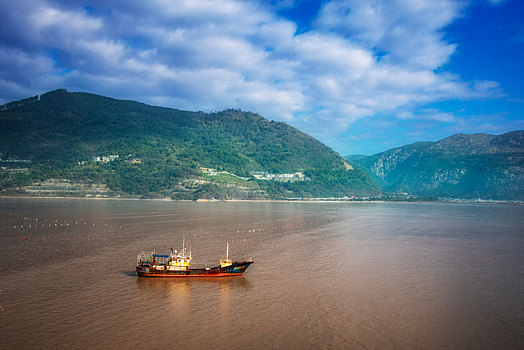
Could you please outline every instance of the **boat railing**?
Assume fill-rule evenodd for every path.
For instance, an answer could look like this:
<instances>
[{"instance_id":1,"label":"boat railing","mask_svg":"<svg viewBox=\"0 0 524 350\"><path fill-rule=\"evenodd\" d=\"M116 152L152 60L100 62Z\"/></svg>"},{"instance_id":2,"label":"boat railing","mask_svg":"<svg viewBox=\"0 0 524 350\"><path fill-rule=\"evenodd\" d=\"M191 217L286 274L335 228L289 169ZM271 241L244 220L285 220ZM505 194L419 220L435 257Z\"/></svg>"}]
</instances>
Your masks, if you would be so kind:
<instances>
[{"instance_id":1,"label":"boat railing","mask_svg":"<svg viewBox=\"0 0 524 350\"><path fill-rule=\"evenodd\" d=\"M152 259L153 264L162 265L168 265L170 259L169 256L164 256L154 255L152 256L153 260Z\"/></svg>"},{"instance_id":2,"label":"boat railing","mask_svg":"<svg viewBox=\"0 0 524 350\"><path fill-rule=\"evenodd\" d=\"M139 253L137 259L137 264L152 264L153 262L153 258L152 254L144 253Z\"/></svg>"}]
</instances>

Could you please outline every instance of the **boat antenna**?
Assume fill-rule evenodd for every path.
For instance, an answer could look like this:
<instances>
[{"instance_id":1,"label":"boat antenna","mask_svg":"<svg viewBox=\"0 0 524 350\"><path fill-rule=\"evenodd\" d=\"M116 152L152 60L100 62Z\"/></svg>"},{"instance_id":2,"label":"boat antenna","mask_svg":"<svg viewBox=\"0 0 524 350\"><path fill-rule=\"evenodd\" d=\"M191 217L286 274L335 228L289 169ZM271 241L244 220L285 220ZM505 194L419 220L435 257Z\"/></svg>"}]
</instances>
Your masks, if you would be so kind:
<instances>
[{"instance_id":1,"label":"boat antenna","mask_svg":"<svg viewBox=\"0 0 524 350\"><path fill-rule=\"evenodd\" d=\"M227 240L227 247L226 256L226 260L229 260L229 244Z\"/></svg>"},{"instance_id":2,"label":"boat antenna","mask_svg":"<svg viewBox=\"0 0 524 350\"><path fill-rule=\"evenodd\" d=\"M185 255L185 236L183 236L183 249L182 254Z\"/></svg>"}]
</instances>

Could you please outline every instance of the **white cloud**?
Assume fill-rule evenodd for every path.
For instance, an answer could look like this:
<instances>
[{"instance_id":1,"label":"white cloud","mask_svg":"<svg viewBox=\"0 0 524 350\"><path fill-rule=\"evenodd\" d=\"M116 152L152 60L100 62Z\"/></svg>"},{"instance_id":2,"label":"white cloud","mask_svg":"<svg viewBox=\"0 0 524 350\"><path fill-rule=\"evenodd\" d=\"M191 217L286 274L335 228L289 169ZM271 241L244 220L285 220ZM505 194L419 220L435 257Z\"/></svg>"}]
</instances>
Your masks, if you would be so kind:
<instances>
[{"instance_id":1,"label":"white cloud","mask_svg":"<svg viewBox=\"0 0 524 350\"><path fill-rule=\"evenodd\" d=\"M457 120L453 114L449 113L442 112L435 109L430 108L428 109L423 109L417 113L413 113L412 111L401 111L397 113L397 117L402 120L422 120L435 121L443 123L453 123L457 121Z\"/></svg>"},{"instance_id":2,"label":"white cloud","mask_svg":"<svg viewBox=\"0 0 524 350\"><path fill-rule=\"evenodd\" d=\"M444 27L460 16L460 11L463 6L460 1L446 0L439 1L427 0L337 0L326 3L316 24L323 30L338 33L349 36L369 49L375 49L386 54L382 59L397 64L407 64L414 68L434 69L447 62L450 55L455 51L455 45L447 43L442 39Z\"/></svg>"},{"instance_id":3,"label":"white cloud","mask_svg":"<svg viewBox=\"0 0 524 350\"><path fill-rule=\"evenodd\" d=\"M77 32L81 31L82 32L96 30L100 29L103 25L100 19L88 17L86 13L82 11L65 11L43 5L45 6L37 7L38 11L33 12L29 17L29 21L34 25L35 29L42 30L46 30L50 28L55 27L61 30L67 29L67 31ZM63 26L67 23L67 27Z\"/></svg>"},{"instance_id":4,"label":"white cloud","mask_svg":"<svg viewBox=\"0 0 524 350\"><path fill-rule=\"evenodd\" d=\"M8 98L14 94L17 98L26 97L41 93L63 83L63 79L60 75L60 71L56 69L54 60L46 55L40 54L30 54L22 50L0 46L0 103L8 102L14 98Z\"/></svg>"},{"instance_id":5,"label":"white cloud","mask_svg":"<svg viewBox=\"0 0 524 350\"><path fill-rule=\"evenodd\" d=\"M349 41L339 37L324 34L314 33L308 33L296 37L295 46L295 53L306 66L309 72L313 68L315 73L324 73L341 75L340 73L351 79L357 79L361 77L372 67L374 60L370 52L355 46Z\"/></svg>"},{"instance_id":6,"label":"white cloud","mask_svg":"<svg viewBox=\"0 0 524 350\"><path fill-rule=\"evenodd\" d=\"M324 5L313 29L300 34L296 34L297 24L278 16L263 1L209 0L152 0L144 2L115 1L111 2L93 1L89 10L81 0L48 0L35 5L30 0L19 0L0 15L0 40L5 45L0 52L0 90L5 96L17 98L58 87L90 91L116 97L193 110L216 110L233 107L257 112L269 118L292 121L306 130L324 130L331 133L343 130L359 119L383 113L450 123L453 117L430 109L423 113L402 114L411 108L446 99L469 99L493 96L501 92L495 82L464 82L456 75L439 71L455 51L457 45L444 40L444 28L460 16L464 5L460 1L404 0L334 0ZM282 2L275 6L291 7L300 3Z\"/></svg>"}]
</instances>

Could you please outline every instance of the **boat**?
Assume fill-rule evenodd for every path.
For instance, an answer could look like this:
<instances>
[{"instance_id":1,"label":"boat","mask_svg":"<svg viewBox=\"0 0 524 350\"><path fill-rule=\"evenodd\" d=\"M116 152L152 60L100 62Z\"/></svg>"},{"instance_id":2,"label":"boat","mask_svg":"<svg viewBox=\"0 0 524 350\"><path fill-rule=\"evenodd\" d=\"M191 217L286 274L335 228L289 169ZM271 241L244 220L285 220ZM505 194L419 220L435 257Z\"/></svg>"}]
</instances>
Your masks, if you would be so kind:
<instances>
[{"instance_id":1,"label":"boat","mask_svg":"<svg viewBox=\"0 0 524 350\"><path fill-rule=\"evenodd\" d=\"M179 253L175 250L171 249L171 253L167 255L153 253L142 253L138 255L137 260L136 272L139 277L220 277L241 276L245 271L253 262L252 260L240 261L232 261L229 257L229 245L227 241L226 259L219 259L219 265L214 267L194 268L190 268L190 264L192 259L191 250L187 253L184 240L183 248Z\"/></svg>"}]
</instances>

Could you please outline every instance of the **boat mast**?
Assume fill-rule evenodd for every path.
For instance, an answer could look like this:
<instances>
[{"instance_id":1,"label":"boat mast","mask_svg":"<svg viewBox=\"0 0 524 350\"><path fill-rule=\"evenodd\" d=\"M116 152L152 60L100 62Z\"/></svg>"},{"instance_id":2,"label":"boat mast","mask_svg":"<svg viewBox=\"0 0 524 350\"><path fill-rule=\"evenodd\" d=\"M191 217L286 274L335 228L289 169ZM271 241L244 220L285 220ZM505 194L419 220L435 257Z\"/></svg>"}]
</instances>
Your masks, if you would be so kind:
<instances>
[{"instance_id":1,"label":"boat mast","mask_svg":"<svg viewBox=\"0 0 524 350\"><path fill-rule=\"evenodd\" d=\"M229 252L229 245L227 240L227 247L226 256L226 260L229 260L229 256L228 258Z\"/></svg>"},{"instance_id":2,"label":"boat mast","mask_svg":"<svg viewBox=\"0 0 524 350\"><path fill-rule=\"evenodd\" d=\"M183 249L182 254L185 255L185 235L183 238Z\"/></svg>"}]
</instances>

